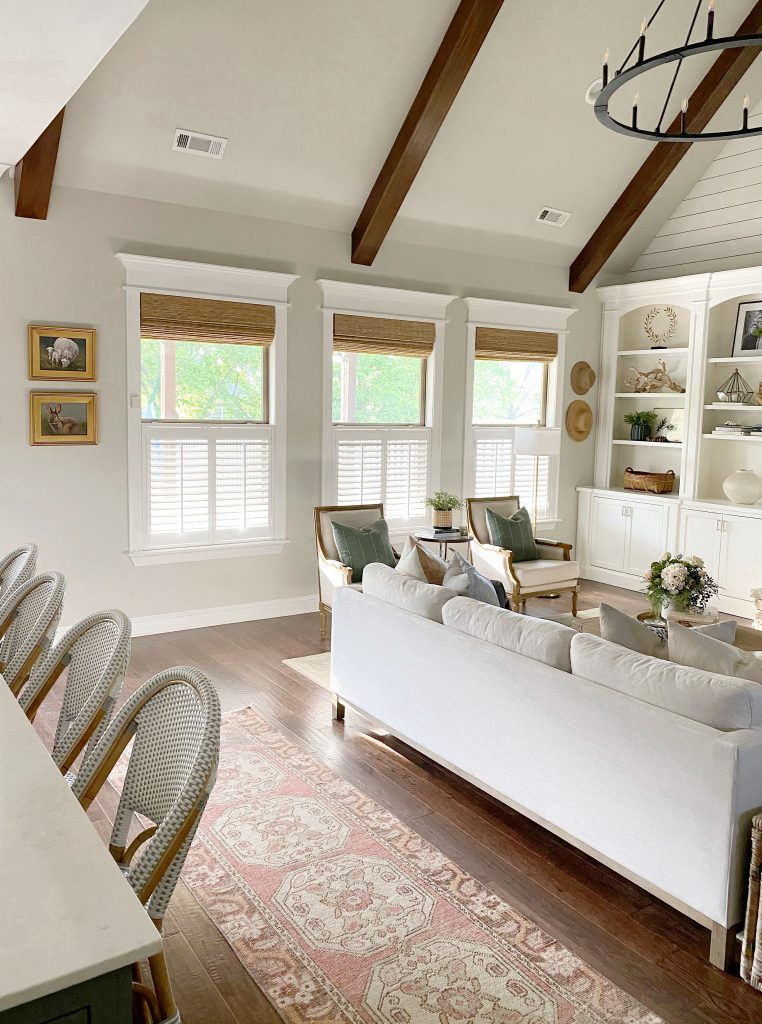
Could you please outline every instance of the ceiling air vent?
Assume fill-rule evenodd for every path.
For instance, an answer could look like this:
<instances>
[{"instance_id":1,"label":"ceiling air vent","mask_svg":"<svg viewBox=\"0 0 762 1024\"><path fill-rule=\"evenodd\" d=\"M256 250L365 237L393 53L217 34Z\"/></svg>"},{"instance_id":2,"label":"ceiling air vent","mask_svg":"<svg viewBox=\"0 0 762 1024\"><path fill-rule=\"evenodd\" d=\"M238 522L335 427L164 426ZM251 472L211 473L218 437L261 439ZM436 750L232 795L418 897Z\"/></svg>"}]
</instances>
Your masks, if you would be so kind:
<instances>
[{"instance_id":1,"label":"ceiling air vent","mask_svg":"<svg viewBox=\"0 0 762 1024\"><path fill-rule=\"evenodd\" d=\"M560 228L564 226L572 215L568 212L552 208L545 207L541 210L536 218L536 222L549 225Z\"/></svg>"},{"instance_id":2,"label":"ceiling air vent","mask_svg":"<svg viewBox=\"0 0 762 1024\"><path fill-rule=\"evenodd\" d=\"M228 140L224 138L176 128L172 148L174 150L212 158L219 159L223 157Z\"/></svg>"}]
</instances>

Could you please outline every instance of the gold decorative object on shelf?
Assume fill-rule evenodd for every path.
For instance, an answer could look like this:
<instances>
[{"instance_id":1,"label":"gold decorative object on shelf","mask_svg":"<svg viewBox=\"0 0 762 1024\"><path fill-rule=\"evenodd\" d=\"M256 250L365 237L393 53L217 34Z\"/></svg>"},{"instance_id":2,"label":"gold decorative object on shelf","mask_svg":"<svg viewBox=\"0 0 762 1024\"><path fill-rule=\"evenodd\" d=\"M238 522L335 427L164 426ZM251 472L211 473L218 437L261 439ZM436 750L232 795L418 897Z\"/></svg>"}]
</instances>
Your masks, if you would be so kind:
<instances>
[{"instance_id":1,"label":"gold decorative object on shelf","mask_svg":"<svg viewBox=\"0 0 762 1024\"><path fill-rule=\"evenodd\" d=\"M685 393L685 388L672 379L667 371L665 362L659 359L657 368L649 371L642 371L634 367L629 368L635 376L624 380L625 385L633 388L634 393L651 393L666 389L678 393Z\"/></svg>"},{"instance_id":2,"label":"gold decorative object on shelf","mask_svg":"<svg viewBox=\"0 0 762 1024\"><path fill-rule=\"evenodd\" d=\"M651 347L656 350L667 348L667 343L674 335L677 329L678 321L677 314L672 306L653 306L646 316L644 323L644 332L652 344Z\"/></svg>"}]
</instances>

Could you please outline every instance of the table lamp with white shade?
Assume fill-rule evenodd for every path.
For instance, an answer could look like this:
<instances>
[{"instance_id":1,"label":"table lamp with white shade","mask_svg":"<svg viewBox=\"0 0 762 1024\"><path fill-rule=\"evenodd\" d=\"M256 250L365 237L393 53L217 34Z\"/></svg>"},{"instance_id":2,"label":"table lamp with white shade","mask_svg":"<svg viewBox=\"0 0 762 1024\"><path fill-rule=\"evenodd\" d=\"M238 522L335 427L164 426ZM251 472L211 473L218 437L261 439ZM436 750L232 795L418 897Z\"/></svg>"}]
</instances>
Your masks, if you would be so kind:
<instances>
[{"instance_id":1,"label":"table lamp with white shade","mask_svg":"<svg viewBox=\"0 0 762 1024\"><path fill-rule=\"evenodd\" d=\"M534 426L519 426L514 429L514 456L530 456L534 459L533 531L536 536L537 530L537 508L539 473L539 457L559 456L561 449L561 428Z\"/></svg>"}]
</instances>

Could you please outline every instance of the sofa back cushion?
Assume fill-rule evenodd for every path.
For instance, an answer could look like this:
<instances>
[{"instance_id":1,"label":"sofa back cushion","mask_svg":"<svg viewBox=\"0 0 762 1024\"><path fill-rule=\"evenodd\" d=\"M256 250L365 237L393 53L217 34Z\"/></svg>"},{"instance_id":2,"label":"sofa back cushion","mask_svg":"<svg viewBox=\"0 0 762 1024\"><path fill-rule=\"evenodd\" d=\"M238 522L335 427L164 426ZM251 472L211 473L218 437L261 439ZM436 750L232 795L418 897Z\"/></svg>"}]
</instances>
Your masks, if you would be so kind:
<instances>
[{"instance_id":1,"label":"sofa back cushion","mask_svg":"<svg viewBox=\"0 0 762 1024\"><path fill-rule=\"evenodd\" d=\"M455 598L455 592L444 587L419 581L399 573L395 569L380 563L371 563L365 567L363 578L363 592L372 597L436 622L442 623L442 611L447 602ZM394 637L389 637L390 642L394 643Z\"/></svg>"},{"instance_id":2,"label":"sofa back cushion","mask_svg":"<svg viewBox=\"0 0 762 1024\"><path fill-rule=\"evenodd\" d=\"M603 602L600 605L600 631L603 638L638 653L683 664L692 664L679 658L673 657L668 643L662 639L658 633L631 616ZM702 626L692 627L690 633L714 637L726 644L733 644L736 633L736 622L732 620L724 620ZM718 666L702 665L695 666L705 669L718 669ZM720 674L735 675L735 673L721 671Z\"/></svg>"},{"instance_id":3,"label":"sofa back cushion","mask_svg":"<svg viewBox=\"0 0 762 1024\"><path fill-rule=\"evenodd\" d=\"M762 688L757 684L681 666L636 653L598 637L586 634L575 634L571 643L571 668L573 674L697 722L722 730L762 728Z\"/></svg>"},{"instance_id":4,"label":"sofa back cushion","mask_svg":"<svg viewBox=\"0 0 762 1024\"><path fill-rule=\"evenodd\" d=\"M445 605L442 614L444 625L568 673L571 669L570 653L571 643L577 631L559 623L518 614L508 610L491 606L465 597L457 597Z\"/></svg>"}]
</instances>

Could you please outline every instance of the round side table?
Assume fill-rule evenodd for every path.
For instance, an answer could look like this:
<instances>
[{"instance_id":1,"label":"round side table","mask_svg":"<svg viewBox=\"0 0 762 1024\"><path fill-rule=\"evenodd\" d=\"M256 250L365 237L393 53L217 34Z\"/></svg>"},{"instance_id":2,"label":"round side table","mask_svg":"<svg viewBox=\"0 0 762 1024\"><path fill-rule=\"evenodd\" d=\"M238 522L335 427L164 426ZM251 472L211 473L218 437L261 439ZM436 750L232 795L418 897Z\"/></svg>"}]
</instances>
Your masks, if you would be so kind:
<instances>
[{"instance_id":1,"label":"round side table","mask_svg":"<svg viewBox=\"0 0 762 1024\"><path fill-rule=\"evenodd\" d=\"M418 540L437 543L440 557L446 559L448 552L448 546L452 544L469 544L474 539L472 535L459 535L449 534L445 537L440 536L432 529L421 529L414 532L413 536Z\"/></svg>"}]
</instances>

